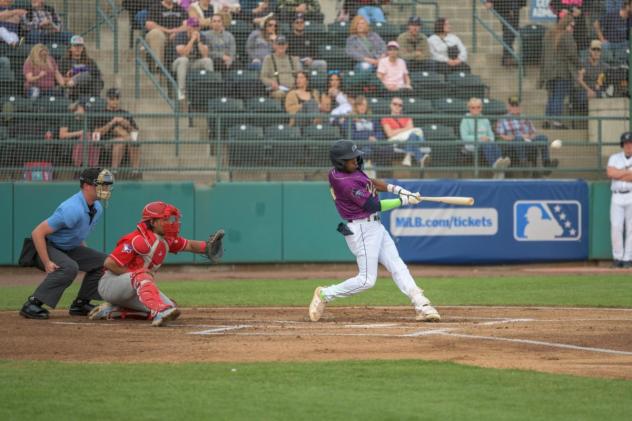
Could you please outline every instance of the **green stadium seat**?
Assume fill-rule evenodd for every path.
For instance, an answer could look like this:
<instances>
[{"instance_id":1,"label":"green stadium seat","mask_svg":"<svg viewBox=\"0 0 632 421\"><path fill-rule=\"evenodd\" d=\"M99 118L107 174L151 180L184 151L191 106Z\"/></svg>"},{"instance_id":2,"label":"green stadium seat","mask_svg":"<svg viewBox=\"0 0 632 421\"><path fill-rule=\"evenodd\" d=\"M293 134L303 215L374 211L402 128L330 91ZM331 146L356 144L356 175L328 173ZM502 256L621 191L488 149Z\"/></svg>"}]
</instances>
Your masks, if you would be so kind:
<instances>
[{"instance_id":1,"label":"green stadium seat","mask_svg":"<svg viewBox=\"0 0 632 421\"><path fill-rule=\"evenodd\" d=\"M241 125L230 127L228 131L228 137L229 159L231 166L240 167L250 167L255 166L264 165L270 160L271 145L268 143L264 143L263 129L261 127L242 124Z\"/></svg>"},{"instance_id":2,"label":"green stadium seat","mask_svg":"<svg viewBox=\"0 0 632 421\"><path fill-rule=\"evenodd\" d=\"M483 105L483 114L487 116L497 118L506 114L507 110L506 104L502 101L494 99L484 98L482 99Z\"/></svg>"},{"instance_id":3,"label":"green stadium seat","mask_svg":"<svg viewBox=\"0 0 632 421\"><path fill-rule=\"evenodd\" d=\"M459 138L452 127L434 124L430 124L422 127L426 141L431 142L432 165L440 167L443 166L453 166L457 161L461 147L460 143L458 142Z\"/></svg>"},{"instance_id":4,"label":"green stadium seat","mask_svg":"<svg viewBox=\"0 0 632 421\"><path fill-rule=\"evenodd\" d=\"M288 160L282 157L291 159L294 162L300 162L304 164L304 142L301 142L302 137L301 130L297 127L284 124L276 124L265 127L264 132L264 137L272 146L272 155L277 159L270 164L278 166L290 165Z\"/></svg>"},{"instance_id":5,"label":"green stadium seat","mask_svg":"<svg viewBox=\"0 0 632 421\"><path fill-rule=\"evenodd\" d=\"M387 44L389 41L396 40L401 33L405 31L405 28L403 31L401 25L386 22L384 23L379 22L372 25L372 30L376 32Z\"/></svg>"},{"instance_id":6,"label":"green stadium seat","mask_svg":"<svg viewBox=\"0 0 632 421\"><path fill-rule=\"evenodd\" d=\"M344 47L331 44L324 45L320 45L318 49L318 58L327 61L328 69L344 71L353 68L353 61L346 55Z\"/></svg>"},{"instance_id":7,"label":"green stadium seat","mask_svg":"<svg viewBox=\"0 0 632 421\"><path fill-rule=\"evenodd\" d=\"M382 97L371 97L367 99L370 110L371 110L373 114L380 116L387 115L391 115L390 104L390 99Z\"/></svg>"},{"instance_id":8,"label":"green stadium seat","mask_svg":"<svg viewBox=\"0 0 632 421\"><path fill-rule=\"evenodd\" d=\"M217 72L210 72L206 70L190 71L187 75L187 98L190 106L189 110L193 112L205 112L210 98L222 96L224 85L222 79L221 73Z\"/></svg>"},{"instance_id":9,"label":"green stadium seat","mask_svg":"<svg viewBox=\"0 0 632 421\"><path fill-rule=\"evenodd\" d=\"M278 101L270 97L259 97L255 98L250 98L245 101L245 109L247 112L243 122L260 126L264 124L283 124L289 122L289 116L286 114L282 104Z\"/></svg>"},{"instance_id":10,"label":"green stadium seat","mask_svg":"<svg viewBox=\"0 0 632 421\"><path fill-rule=\"evenodd\" d=\"M306 166L313 166L324 167L329 165L329 153L328 153L331 143L341 138L340 127L326 124L316 124L303 128L303 138L308 141L305 146Z\"/></svg>"},{"instance_id":11,"label":"green stadium seat","mask_svg":"<svg viewBox=\"0 0 632 421\"><path fill-rule=\"evenodd\" d=\"M321 22L309 21L305 21L305 33L310 34L319 34L317 35L324 37L322 38L317 38L320 39L325 39L327 30L327 27Z\"/></svg>"},{"instance_id":12,"label":"green stadium seat","mask_svg":"<svg viewBox=\"0 0 632 421\"><path fill-rule=\"evenodd\" d=\"M461 72L455 72L448 74L446 81L449 88L447 94L454 98L459 98L468 100L473 97L479 98L488 97L489 87L482 82L480 76L469 73Z\"/></svg>"},{"instance_id":13,"label":"green stadium seat","mask_svg":"<svg viewBox=\"0 0 632 421\"><path fill-rule=\"evenodd\" d=\"M450 126L457 130L463 117L467 112L467 101L459 98L442 98L438 99L432 100L432 105L436 112L442 114L446 114L446 117L437 119L435 124L441 124Z\"/></svg>"},{"instance_id":14,"label":"green stadium seat","mask_svg":"<svg viewBox=\"0 0 632 421\"><path fill-rule=\"evenodd\" d=\"M236 98L221 97L209 99L207 109L209 114L208 123L209 132L213 138L217 139L218 133L220 139L223 139L226 132L226 129L242 122L245 109L243 100ZM232 115L222 116L222 114L230 114Z\"/></svg>"},{"instance_id":15,"label":"green stadium seat","mask_svg":"<svg viewBox=\"0 0 632 421\"><path fill-rule=\"evenodd\" d=\"M235 98L248 99L246 98L258 97L267 95L266 87L260 80L259 72L254 70L244 70L238 69L227 72L225 76L225 89L224 94Z\"/></svg>"},{"instance_id":16,"label":"green stadium seat","mask_svg":"<svg viewBox=\"0 0 632 421\"><path fill-rule=\"evenodd\" d=\"M315 89L319 90L322 94L327 88L327 83L328 77L326 72L319 72L315 70L309 71L309 85L311 89Z\"/></svg>"},{"instance_id":17,"label":"green stadium seat","mask_svg":"<svg viewBox=\"0 0 632 421\"><path fill-rule=\"evenodd\" d=\"M421 114L432 114L434 111L431 101L427 99L411 97L403 97L404 107L403 109L406 114L413 116L414 122L416 127L423 125L427 123L429 119L429 117L418 116Z\"/></svg>"},{"instance_id":18,"label":"green stadium seat","mask_svg":"<svg viewBox=\"0 0 632 421\"><path fill-rule=\"evenodd\" d=\"M421 72L410 72L411 83L414 89L415 96L420 98L433 100L445 96L447 88L444 75L436 72L421 71Z\"/></svg>"},{"instance_id":19,"label":"green stadium seat","mask_svg":"<svg viewBox=\"0 0 632 421\"><path fill-rule=\"evenodd\" d=\"M349 31L350 26L349 22L335 22L327 25L328 43L331 45L341 46L345 46L346 40L350 34Z\"/></svg>"}]
</instances>

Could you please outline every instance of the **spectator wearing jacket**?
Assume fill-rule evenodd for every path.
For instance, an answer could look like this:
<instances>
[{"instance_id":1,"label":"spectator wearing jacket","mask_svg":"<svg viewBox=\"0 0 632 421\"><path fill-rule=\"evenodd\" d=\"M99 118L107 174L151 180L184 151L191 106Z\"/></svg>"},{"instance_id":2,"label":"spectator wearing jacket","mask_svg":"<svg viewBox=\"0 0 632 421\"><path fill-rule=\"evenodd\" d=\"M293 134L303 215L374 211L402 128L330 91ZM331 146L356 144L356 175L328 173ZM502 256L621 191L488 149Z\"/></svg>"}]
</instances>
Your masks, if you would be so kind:
<instances>
[{"instance_id":1,"label":"spectator wearing jacket","mask_svg":"<svg viewBox=\"0 0 632 421\"><path fill-rule=\"evenodd\" d=\"M379 59L385 55L386 51L386 45L382 38L376 33L370 30L369 24L363 17L358 15L352 21L350 27L350 36L347 38L345 52L356 63L355 70L359 72L375 72Z\"/></svg>"},{"instance_id":2,"label":"spectator wearing jacket","mask_svg":"<svg viewBox=\"0 0 632 421\"><path fill-rule=\"evenodd\" d=\"M397 41L400 47L399 56L406 61L407 66L410 71L434 71L435 67L430 54L427 37L421 32L422 24L421 19L415 15L409 18L407 31L398 36Z\"/></svg>"},{"instance_id":3,"label":"spectator wearing jacket","mask_svg":"<svg viewBox=\"0 0 632 421\"><path fill-rule=\"evenodd\" d=\"M61 20L52 6L45 4L44 0L31 0L31 5L27 10L26 14L22 16L22 25L27 29L26 38L26 42L30 44L36 44L40 43L45 44L57 43L64 44L68 43L73 34L63 30L63 26Z\"/></svg>"}]
</instances>

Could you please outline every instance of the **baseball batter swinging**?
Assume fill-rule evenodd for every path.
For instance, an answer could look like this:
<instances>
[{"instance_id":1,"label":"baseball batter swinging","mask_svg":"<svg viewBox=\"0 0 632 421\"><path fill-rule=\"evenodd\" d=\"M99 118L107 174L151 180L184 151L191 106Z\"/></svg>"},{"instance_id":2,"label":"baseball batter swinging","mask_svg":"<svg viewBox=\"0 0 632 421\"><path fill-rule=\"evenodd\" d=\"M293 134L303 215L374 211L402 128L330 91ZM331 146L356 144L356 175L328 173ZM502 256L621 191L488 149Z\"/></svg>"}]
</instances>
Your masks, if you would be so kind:
<instances>
[{"instance_id":1,"label":"baseball batter swinging","mask_svg":"<svg viewBox=\"0 0 632 421\"><path fill-rule=\"evenodd\" d=\"M223 230L219 230L206 241L187 240L179 235L181 215L179 209L172 205L159 201L147 203L143 210L141 220L134 231L120 238L115 248L105 261L106 270L99 282L98 292L106 302L94 308L88 317L92 320L122 318L130 316L152 319L152 326L160 326L171 320L175 320L181 314L174 302L159 290L155 283L155 274L162 264L168 252L175 253L186 251L204 254L212 260L217 261L223 254L222 244Z\"/></svg>"},{"instance_id":2,"label":"baseball batter swinging","mask_svg":"<svg viewBox=\"0 0 632 421\"><path fill-rule=\"evenodd\" d=\"M356 258L359 271L357 275L339 284L316 288L309 309L310 319L315 322L320 319L327 303L337 298L351 296L375 286L378 273L378 263L382 264L391 274L394 281L401 291L410 298L417 314L416 319L420 321L436 322L440 320L440 315L416 284L407 267L400 257L394 242L380 221L380 212L391 210L403 205L414 205L420 203L422 197L417 193L412 193L397 185L387 184L383 180L371 179L362 171L363 153L352 141L341 140L334 143L330 150L330 158L334 166L329 173L330 188L337 211L347 223L339 223L338 230L344 236L350 250ZM386 191L396 194L400 198L379 200L376 191Z\"/></svg>"}]
</instances>

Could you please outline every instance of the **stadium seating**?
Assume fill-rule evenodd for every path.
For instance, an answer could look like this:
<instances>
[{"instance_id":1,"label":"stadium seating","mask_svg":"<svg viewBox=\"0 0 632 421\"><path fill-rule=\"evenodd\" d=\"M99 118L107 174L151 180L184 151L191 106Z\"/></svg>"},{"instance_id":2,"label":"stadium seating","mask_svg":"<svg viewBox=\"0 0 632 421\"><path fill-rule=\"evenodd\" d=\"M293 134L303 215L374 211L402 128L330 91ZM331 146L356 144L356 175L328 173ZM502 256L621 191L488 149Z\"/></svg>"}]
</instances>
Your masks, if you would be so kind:
<instances>
[{"instance_id":1,"label":"stadium seating","mask_svg":"<svg viewBox=\"0 0 632 421\"><path fill-rule=\"evenodd\" d=\"M235 69L226 73L225 78L225 86L224 95L236 98L246 99L253 97L265 96L267 93L265 86L261 81L258 72L253 70L247 70Z\"/></svg>"},{"instance_id":2,"label":"stadium seating","mask_svg":"<svg viewBox=\"0 0 632 421\"><path fill-rule=\"evenodd\" d=\"M187 97L189 104L189 111L194 112L205 112L208 104L208 99L216 97L222 96L224 90L224 86L221 73L217 72L209 72L205 70L198 70L194 71L189 71L187 75Z\"/></svg>"},{"instance_id":3,"label":"stadium seating","mask_svg":"<svg viewBox=\"0 0 632 421\"><path fill-rule=\"evenodd\" d=\"M447 75L446 82L449 88L447 94L454 98L459 98L467 100L473 97L479 98L488 97L489 87L482 82L480 76L469 73L461 72L454 72Z\"/></svg>"},{"instance_id":4,"label":"stadium seating","mask_svg":"<svg viewBox=\"0 0 632 421\"><path fill-rule=\"evenodd\" d=\"M266 165L271 162L272 156L271 157L272 145L264 142L263 128L244 124L228 128L228 147L229 161L231 166L242 167L248 167Z\"/></svg>"}]
</instances>

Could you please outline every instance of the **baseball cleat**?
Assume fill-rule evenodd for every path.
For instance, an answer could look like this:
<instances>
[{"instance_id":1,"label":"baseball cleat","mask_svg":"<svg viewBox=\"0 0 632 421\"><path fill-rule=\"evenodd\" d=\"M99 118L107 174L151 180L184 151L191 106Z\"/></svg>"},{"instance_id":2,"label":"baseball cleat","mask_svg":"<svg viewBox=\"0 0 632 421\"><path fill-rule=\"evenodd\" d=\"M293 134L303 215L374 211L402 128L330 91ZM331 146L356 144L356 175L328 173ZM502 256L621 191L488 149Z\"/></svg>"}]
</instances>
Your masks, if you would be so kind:
<instances>
[{"instance_id":1,"label":"baseball cleat","mask_svg":"<svg viewBox=\"0 0 632 421\"><path fill-rule=\"evenodd\" d=\"M441 318L438 312L434 307L429 304L427 304L422 307L421 311L417 311L416 321L434 322L440 322Z\"/></svg>"},{"instance_id":2,"label":"baseball cleat","mask_svg":"<svg viewBox=\"0 0 632 421\"><path fill-rule=\"evenodd\" d=\"M154 317L152 322L152 326L162 326L166 325L166 322L171 321L176 319L180 316L180 312L176 307L171 307L160 312Z\"/></svg>"},{"instance_id":3,"label":"baseball cleat","mask_svg":"<svg viewBox=\"0 0 632 421\"><path fill-rule=\"evenodd\" d=\"M326 304L321 294L322 287L317 287L314 292L313 298L310 304L309 309L309 314L310 320L314 322L318 321L321 317L324 311Z\"/></svg>"},{"instance_id":4,"label":"baseball cleat","mask_svg":"<svg viewBox=\"0 0 632 421\"><path fill-rule=\"evenodd\" d=\"M89 320L97 320L110 319L110 316L113 311L118 309L118 308L107 302L105 302L93 308L88 315Z\"/></svg>"}]
</instances>

